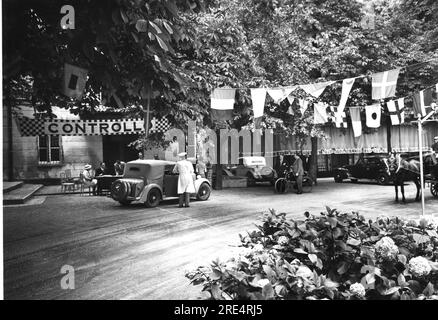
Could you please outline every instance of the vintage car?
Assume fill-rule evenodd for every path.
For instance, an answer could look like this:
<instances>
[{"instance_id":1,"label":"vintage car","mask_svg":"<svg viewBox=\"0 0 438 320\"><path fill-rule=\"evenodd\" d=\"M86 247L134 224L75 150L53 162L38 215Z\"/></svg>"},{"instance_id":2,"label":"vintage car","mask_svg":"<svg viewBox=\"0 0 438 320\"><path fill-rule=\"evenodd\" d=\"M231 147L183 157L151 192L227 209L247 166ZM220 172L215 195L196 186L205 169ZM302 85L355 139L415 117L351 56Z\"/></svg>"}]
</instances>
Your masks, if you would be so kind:
<instances>
[{"instance_id":1,"label":"vintage car","mask_svg":"<svg viewBox=\"0 0 438 320\"><path fill-rule=\"evenodd\" d=\"M178 197L177 191L178 183L178 174L173 174L173 169L176 163L175 162L159 160L136 160L127 163L124 172L123 177L113 182L111 186L111 197L123 205L127 205L135 201L143 203L148 207L156 207L162 199L173 197ZM196 193L191 195L202 201L208 200L211 192L211 185L208 179L193 176Z\"/></svg>"},{"instance_id":2,"label":"vintage car","mask_svg":"<svg viewBox=\"0 0 438 320\"><path fill-rule=\"evenodd\" d=\"M266 160L264 157L256 156L250 157L243 157L243 165L238 165L232 172L237 176L247 177L247 186L254 186L258 182L270 182L273 186L278 176L277 173L273 168L266 165Z\"/></svg>"},{"instance_id":3,"label":"vintage car","mask_svg":"<svg viewBox=\"0 0 438 320\"><path fill-rule=\"evenodd\" d=\"M358 179L367 179L376 180L379 184L384 185L390 183L390 177L388 174L386 165L384 161L384 156L364 156L360 157L354 165L345 165L341 167L334 170L334 178L335 182L339 183L347 179L351 180L353 182L357 182Z\"/></svg>"}]
</instances>

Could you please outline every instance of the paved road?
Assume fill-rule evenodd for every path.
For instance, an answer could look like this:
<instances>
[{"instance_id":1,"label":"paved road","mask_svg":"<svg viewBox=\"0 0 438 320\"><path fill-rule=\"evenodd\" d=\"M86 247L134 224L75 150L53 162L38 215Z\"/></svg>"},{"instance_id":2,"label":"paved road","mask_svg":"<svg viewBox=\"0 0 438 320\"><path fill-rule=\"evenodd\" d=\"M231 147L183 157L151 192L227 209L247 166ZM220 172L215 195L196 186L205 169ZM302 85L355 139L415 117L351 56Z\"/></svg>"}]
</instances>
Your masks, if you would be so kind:
<instances>
[{"instance_id":1,"label":"paved road","mask_svg":"<svg viewBox=\"0 0 438 320\"><path fill-rule=\"evenodd\" d=\"M417 217L421 211L420 203L411 201L415 195L415 186L406 186L407 204L394 204L394 187L360 183L334 184L331 179L322 179L312 193L300 195L293 194L275 195L270 186L214 191L210 200L206 202L193 202L191 208L179 209L175 201L165 201L159 208L147 209L140 205L120 206L110 198L74 195L47 196L44 201L35 201L32 205L16 207L4 207L4 217L5 299L198 299L203 297L199 287L192 287L184 276L185 272L198 266L207 264L215 258L229 255L239 243L238 234L252 229L262 213L270 208L288 213L288 217L300 217L306 209L315 215L324 210L325 205L344 211L358 211L367 217L371 218L383 213L403 217ZM62 290L60 286L61 275L60 271L63 264L75 267L75 290ZM438 201L426 190L426 204L428 212L438 214Z\"/></svg>"}]
</instances>

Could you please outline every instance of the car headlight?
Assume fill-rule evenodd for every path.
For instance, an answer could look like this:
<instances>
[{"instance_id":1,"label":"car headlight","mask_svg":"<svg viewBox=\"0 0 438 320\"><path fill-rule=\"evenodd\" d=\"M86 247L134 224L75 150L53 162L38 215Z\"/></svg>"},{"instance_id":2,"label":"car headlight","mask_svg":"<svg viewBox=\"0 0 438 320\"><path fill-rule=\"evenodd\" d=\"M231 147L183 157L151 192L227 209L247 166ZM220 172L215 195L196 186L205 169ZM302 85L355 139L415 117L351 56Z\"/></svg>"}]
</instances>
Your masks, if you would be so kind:
<instances>
[{"instance_id":1,"label":"car headlight","mask_svg":"<svg viewBox=\"0 0 438 320\"><path fill-rule=\"evenodd\" d=\"M200 179L201 177L201 175L197 175L196 178L196 179Z\"/></svg>"}]
</instances>

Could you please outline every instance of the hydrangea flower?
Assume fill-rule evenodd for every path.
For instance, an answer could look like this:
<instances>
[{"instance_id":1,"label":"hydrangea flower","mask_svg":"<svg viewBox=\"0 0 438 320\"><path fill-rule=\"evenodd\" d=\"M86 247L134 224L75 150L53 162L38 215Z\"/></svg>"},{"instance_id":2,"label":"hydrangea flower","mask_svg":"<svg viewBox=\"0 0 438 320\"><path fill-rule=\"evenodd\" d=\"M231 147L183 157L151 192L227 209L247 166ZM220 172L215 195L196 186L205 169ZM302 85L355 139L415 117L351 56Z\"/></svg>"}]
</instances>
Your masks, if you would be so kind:
<instances>
[{"instance_id":1,"label":"hydrangea flower","mask_svg":"<svg viewBox=\"0 0 438 320\"><path fill-rule=\"evenodd\" d=\"M411 258L408 264L408 268L411 273L416 277L418 277L425 276L429 274L431 270L431 267L428 260L422 256L418 256L418 257Z\"/></svg>"},{"instance_id":2,"label":"hydrangea flower","mask_svg":"<svg viewBox=\"0 0 438 320\"><path fill-rule=\"evenodd\" d=\"M351 293L355 296L359 298L364 298L366 293L366 291L364 287L361 283L353 283L355 284L351 284L349 289Z\"/></svg>"},{"instance_id":3,"label":"hydrangea flower","mask_svg":"<svg viewBox=\"0 0 438 320\"><path fill-rule=\"evenodd\" d=\"M278 239L278 244L282 246L284 246L288 244L289 243L289 239L285 236L280 236Z\"/></svg>"},{"instance_id":4,"label":"hydrangea flower","mask_svg":"<svg viewBox=\"0 0 438 320\"><path fill-rule=\"evenodd\" d=\"M267 279L261 279L257 281L258 286L262 287L262 288L266 286L266 285L270 283L271 282Z\"/></svg>"},{"instance_id":5,"label":"hydrangea flower","mask_svg":"<svg viewBox=\"0 0 438 320\"><path fill-rule=\"evenodd\" d=\"M438 218L435 217L431 215L426 215L419 220L418 223L422 228L430 228L436 230L437 230L438 226Z\"/></svg>"},{"instance_id":6,"label":"hydrangea flower","mask_svg":"<svg viewBox=\"0 0 438 320\"><path fill-rule=\"evenodd\" d=\"M374 247L377 255L384 259L389 259L393 258L397 255L399 251L397 245L395 245L394 241L389 237L384 237L379 240L379 241L375 243Z\"/></svg>"},{"instance_id":7,"label":"hydrangea flower","mask_svg":"<svg viewBox=\"0 0 438 320\"><path fill-rule=\"evenodd\" d=\"M264 246L261 244L256 244L255 246L254 244L253 250L256 252L262 252L264 250Z\"/></svg>"}]
</instances>

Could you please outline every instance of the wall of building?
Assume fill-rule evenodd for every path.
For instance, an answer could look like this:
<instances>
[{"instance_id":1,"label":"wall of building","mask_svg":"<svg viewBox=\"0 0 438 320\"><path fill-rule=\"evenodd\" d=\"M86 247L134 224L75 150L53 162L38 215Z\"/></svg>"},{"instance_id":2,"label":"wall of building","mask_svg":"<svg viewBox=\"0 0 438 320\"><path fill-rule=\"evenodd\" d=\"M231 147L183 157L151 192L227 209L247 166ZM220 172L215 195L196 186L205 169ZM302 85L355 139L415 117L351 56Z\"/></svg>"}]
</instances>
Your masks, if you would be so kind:
<instances>
[{"instance_id":1,"label":"wall of building","mask_svg":"<svg viewBox=\"0 0 438 320\"><path fill-rule=\"evenodd\" d=\"M53 179L60 178L60 173L70 168L73 177L78 177L85 164L89 163L96 167L102 160L103 155L102 140L102 136L61 136L61 148L62 160L60 164L54 165L39 165L37 137L33 136L29 137L21 136L16 119L12 120L12 137L13 145L12 150L13 160L12 164L13 170L13 180ZM7 114L3 111L3 158L4 162L3 171L3 180L8 180L8 167L7 154L12 151L8 148L9 135L7 128ZM66 110L54 108L57 115L62 118L76 118ZM22 115L29 117L33 117L33 110L26 108L22 108Z\"/></svg>"}]
</instances>

